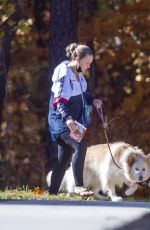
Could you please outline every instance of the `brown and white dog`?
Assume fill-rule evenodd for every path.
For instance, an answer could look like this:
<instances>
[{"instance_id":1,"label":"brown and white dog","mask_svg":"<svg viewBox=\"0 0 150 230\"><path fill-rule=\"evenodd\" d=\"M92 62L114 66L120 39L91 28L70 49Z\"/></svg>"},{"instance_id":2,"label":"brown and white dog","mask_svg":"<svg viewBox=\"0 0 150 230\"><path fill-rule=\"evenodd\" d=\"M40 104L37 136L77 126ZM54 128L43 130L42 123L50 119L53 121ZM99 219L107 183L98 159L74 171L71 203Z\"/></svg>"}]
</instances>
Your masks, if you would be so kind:
<instances>
[{"instance_id":1,"label":"brown and white dog","mask_svg":"<svg viewBox=\"0 0 150 230\"><path fill-rule=\"evenodd\" d=\"M122 188L125 183L129 188L125 191L125 195L129 196L133 194L137 190L138 186L137 182L142 182L146 180L150 177L150 154L144 155L143 151L138 148L123 142L116 143L110 144L111 151L114 159L117 164L120 168L117 167L113 161L108 148L107 144L101 144L89 147L87 150L84 168L84 186L89 189L91 189L94 193L94 195L97 199L102 200L106 199L106 196L100 195L100 191L105 195L107 192L107 197L110 197L112 201L121 201L122 197L116 195L116 186ZM74 192L75 184L73 174L71 166L66 172L60 187L60 192L66 192L70 194ZM50 185L51 172L49 172L46 179L48 186Z\"/></svg>"}]
</instances>

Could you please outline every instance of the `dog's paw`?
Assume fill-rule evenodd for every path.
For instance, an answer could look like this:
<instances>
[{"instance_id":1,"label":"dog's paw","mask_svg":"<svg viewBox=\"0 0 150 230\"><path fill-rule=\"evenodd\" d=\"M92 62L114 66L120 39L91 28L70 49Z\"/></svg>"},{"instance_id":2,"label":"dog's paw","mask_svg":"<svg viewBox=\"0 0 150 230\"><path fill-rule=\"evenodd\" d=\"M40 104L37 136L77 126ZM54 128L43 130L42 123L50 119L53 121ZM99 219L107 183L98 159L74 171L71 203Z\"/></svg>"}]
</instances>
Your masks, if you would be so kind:
<instances>
[{"instance_id":1,"label":"dog's paw","mask_svg":"<svg viewBox=\"0 0 150 230\"><path fill-rule=\"evenodd\" d=\"M70 198L73 194L74 193L67 192L67 197Z\"/></svg>"},{"instance_id":2,"label":"dog's paw","mask_svg":"<svg viewBox=\"0 0 150 230\"><path fill-rule=\"evenodd\" d=\"M94 192L94 197L98 200L104 201L108 201L109 199L109 197L108 196L104 196L97 193L95 194Z\"/></svg>"},{"instance_id":3,"label":"dog's paw","mask_svg":"<svg viewBox=\"0 0 150 230\"><path fill-rule=\"evenodd\" d=\"M130 196L131 195L137 190L138 186L139 185L135 184L133 185L126 190L125 193L126 196Z\"/></svg>"},{"instance_id":4,"label":"dog's paw","mask_svg":"<svg viewBox=\"0 0 150 230\"><path fill-rule=\"evenodd\" d=\"M119 196L112 196L111 199L113 202L118 202L123 200L123 198Z\"/></svg>"},{"instance_id":5,"label":"dog's paw","mask_svg":"<svg viewBox=\"0 0 150 230\"><path fill-rule=\"evenodd\" d=\"M125 196L129 196L133 194L128 188L125 192Z\"/></svg>"}]
</instances>

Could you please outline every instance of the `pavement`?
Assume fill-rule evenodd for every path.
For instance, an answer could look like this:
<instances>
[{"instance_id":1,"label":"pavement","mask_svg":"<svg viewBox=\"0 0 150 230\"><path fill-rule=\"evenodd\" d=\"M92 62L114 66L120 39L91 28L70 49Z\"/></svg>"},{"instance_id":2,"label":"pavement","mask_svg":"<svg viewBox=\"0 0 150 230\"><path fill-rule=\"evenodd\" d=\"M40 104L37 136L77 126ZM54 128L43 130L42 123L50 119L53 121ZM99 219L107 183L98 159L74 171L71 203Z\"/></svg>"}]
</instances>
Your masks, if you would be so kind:
<instances>
[{"instance_id":1,"label":"pavement","mask_svg":"<svg viewBox=\"0 0 150 230\"><path fill-rule=\"evenodd\" d=\"M58 230L97 230L126 230L130 229L135 230L150 230L150 202L130 202L92 201L63 201L55 200L51 201L41 200L0 200L0 228L4 230L31 230L39 230L43 229Z\"/></svg>"}]
</instances>

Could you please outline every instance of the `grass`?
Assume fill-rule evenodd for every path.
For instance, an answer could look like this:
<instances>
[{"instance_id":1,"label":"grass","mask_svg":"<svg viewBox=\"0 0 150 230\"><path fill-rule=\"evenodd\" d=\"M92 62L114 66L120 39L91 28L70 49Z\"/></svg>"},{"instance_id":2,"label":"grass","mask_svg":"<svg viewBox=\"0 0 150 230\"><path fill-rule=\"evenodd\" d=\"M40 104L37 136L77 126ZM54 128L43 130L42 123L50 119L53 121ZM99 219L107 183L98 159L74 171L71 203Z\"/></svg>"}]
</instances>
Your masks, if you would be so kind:
<instances>
[{"instance_id":1,"label":"grass","mask_svg":"<svg viewBox=\"0 0 150 230\"><path fill-rule=\"evenodd\" d=\"M65 200L69 201L74 200L82 200L93 201L95 200L94 196L93 196L86 198L81 198L80 196L74 195L70 196L70 197L63 193L61 193L57 195L49 195L47 191L43 191L38 187L33 188L35 189L31 189L27 187L23 187L23 188L10 189L0 190L0 200L5 199L12 200L10 199L21 200ZM134 198L134 197L125 198L124 201L133 202L133 201L137 201L150 202L150 198L145 196L144 198L142 197L138 197Z\"/></svg>"},{"instance_id":2,"label":"grass","mask_svg":"<svg viewBox=\"0 0 150 230\"><path fill-rule=\"evenodd\" d=\"M84 199L76 195L69 197L65 194L61 193L57 195L49 195L47 191L41 191L39 187L37 187L33 190L32 190L28 188L22 188L10 189L0 190L0 199L5 199L12 200L10 199L25 200L82 200ZM89 197L91 198L85 199L88 200L95 200L94 197Z\"/></svg>"}]
</instances>

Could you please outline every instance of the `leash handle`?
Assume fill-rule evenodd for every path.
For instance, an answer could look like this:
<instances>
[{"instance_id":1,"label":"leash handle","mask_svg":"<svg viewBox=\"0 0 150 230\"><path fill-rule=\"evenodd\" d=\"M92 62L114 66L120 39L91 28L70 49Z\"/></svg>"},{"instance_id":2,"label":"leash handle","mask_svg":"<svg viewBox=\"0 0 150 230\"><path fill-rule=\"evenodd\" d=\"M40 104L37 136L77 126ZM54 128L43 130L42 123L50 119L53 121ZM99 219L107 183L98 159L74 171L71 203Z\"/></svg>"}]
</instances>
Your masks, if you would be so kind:
<instances>
[{"instance_id":1,"label":"leash handle","mask_svg":"<svg viewBox=\"0 0 150 230\"><path fill-rule=\"evenodd\" d=\"M116 162L114 158L109 144L108 137L106 130L106 128L104 124L104 118L102 109L102 105L100 108L100 112L98 108L97 110L98 114L102 122L103 127L106 141L107 143L110 154L115 165L120 169L122 169Z\"/></svg>"}]
</instances>

